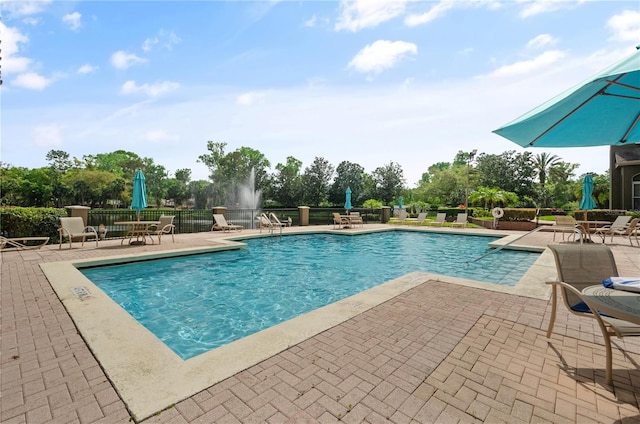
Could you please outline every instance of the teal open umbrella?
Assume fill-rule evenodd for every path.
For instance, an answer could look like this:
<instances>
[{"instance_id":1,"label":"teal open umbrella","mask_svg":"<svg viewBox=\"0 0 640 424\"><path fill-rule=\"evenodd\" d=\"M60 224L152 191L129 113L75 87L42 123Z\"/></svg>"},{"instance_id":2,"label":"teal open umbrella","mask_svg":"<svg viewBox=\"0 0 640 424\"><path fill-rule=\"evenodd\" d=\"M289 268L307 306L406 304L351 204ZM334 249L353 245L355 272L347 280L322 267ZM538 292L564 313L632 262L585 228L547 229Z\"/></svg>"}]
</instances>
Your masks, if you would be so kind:
<instances>
[{"instance_id":1,"label":"teal open umbrella","mask_svg":"<svg viewBox=\"0 0 640 424\"><path fill-rule=\"evenodd\" d=\"M352 192L350 188L351 187L347 187L346 192L346 200L344 206L345 210L349 211L350 210L352 209L351 198Z\"/></svg>"},{"instance_id":2,"label":"teal open umbrella","mask_svg":"<svg viewBox=\"0 0 640 424\"><path fill-rule=\"evenodd\" d=\"M582 83L562 93L493 132L524 147L571 147L613 145L625 145L640 143L640 50L636 50L634 54L597 73Z\"/></svg>"},{"instance_id":3,"label":"teal open umbrella","mask_svg":"<svg viewBox=\"0 0 640 424\"><path fill-rule=\"evenodd\" d=\"M582 198L579 206L581 210L590 210L595 208L596 206L595 202L592 197L594 185L593 178L588 173L584 178L583 182L582 193Z\"/></svg>"},{"instance_id":4,"label":"teal open umbrella","mask_svg":"<svg viewBox=\"0 0 640 424\"><path fill-rule=\"evenodd\" d=\"M133 182L133 190L132 197L131 208L137 211L137 217L140 221L140 211L146 208L147 206L146 190L145 177L142 171L138 170L135 174Z\"/></svg>"}]
</instances>

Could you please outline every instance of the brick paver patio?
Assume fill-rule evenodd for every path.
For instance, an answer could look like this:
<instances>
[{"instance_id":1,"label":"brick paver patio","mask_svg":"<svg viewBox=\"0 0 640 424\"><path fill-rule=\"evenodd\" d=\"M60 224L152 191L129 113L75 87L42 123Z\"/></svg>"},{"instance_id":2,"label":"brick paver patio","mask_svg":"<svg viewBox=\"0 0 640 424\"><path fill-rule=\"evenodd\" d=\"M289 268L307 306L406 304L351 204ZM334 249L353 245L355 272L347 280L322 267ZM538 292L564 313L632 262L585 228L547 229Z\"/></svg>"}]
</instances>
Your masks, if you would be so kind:
<instances>
[{"instance_id":1,"label":"brick paver patio","mask_svg":"<svg viewBox=\"0 0 640 424\"><path fill-rule=\"evenodd\" d=\"M427 280L418 287L288 349L146 419L143 423L474 423L625 423L640 422L640 340L614 340L614 389L605 386L604 349L601 333L591 320L570 315L561 306L551 340L545 337L550 305L548 301ZM176 243L150 246L120 247L119 241L102 242L99 248L91 244L58 250L56 245L32 251L1 251L1 377L0 422L5 423L131 423L130 413L98 363L40 269L39 263L164 249L209 245L212 234L176 235ZM612 246L621 272L640 274L640 249L621 244ZM526 243L544 245L551 241L551 234L538 234Z\"/></svg>"}]
</instances>

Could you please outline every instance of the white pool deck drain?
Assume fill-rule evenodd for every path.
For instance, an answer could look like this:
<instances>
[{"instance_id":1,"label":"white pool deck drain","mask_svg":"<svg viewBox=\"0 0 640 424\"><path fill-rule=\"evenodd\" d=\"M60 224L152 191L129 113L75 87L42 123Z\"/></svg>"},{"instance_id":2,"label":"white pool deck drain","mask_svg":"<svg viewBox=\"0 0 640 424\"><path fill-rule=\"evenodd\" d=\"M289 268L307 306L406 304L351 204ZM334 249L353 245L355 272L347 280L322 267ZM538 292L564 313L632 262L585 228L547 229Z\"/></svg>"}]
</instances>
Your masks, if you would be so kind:
<instances>
[{"instance_id":1,"label":"white pool deck drain","mask_svg":"<svg viewBox=\"0 0 640 424\"><path fill-rule=\"evenodd\" d=\"M82 335L136 419L140 420L205 389L284 350L393 298L406 291L431 280L439 281L534 298L549 299L550 287L543 283L556 275L553 255L539 246L520 247L543 253L513 288L471 280L421 272L410 273L380 285L187 360L183 360L82 274L78 268L225 250L239 246L233 239L248 237L235 234L227 240L215 239L215 247L171 250L138 255L127 255L97 259L44 263L40 265L44 273L71 316ZM507 236L491 244L498 245L512 241L516 236ZM83 288L90 296L76 294L78 288ZM491 234L484 230L477 234L504 236L499 233ZM474 230L466 230L464 234L474 234Z\"/></svg>"}]
</instances>

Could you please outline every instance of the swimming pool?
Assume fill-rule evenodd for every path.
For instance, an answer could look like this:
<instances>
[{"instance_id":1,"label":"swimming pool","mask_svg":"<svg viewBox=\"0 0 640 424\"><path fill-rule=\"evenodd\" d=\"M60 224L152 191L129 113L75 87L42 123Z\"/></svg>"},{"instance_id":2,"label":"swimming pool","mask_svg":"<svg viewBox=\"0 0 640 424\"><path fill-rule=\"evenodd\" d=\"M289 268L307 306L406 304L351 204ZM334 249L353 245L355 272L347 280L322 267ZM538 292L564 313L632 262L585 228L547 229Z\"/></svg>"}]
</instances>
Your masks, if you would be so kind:
<instances>
[{"instance_id":1,"label":"swimming pool","mask_svg":"<svg viewBox=\"0 0 640 424\"><path fill-rule=\"evenodd\" d=\"M81 269L84 274L184 360L225 344L413 271L422 271L513 286L538 257L537 253L504 250L488 256L479 261L473 260L487 252L489 243L498 237L465 236L448 234L395 231L352 236L325 234L313 234L245 240L247 249L156 260L122 265Z\"/></svg>"}]
</instances>

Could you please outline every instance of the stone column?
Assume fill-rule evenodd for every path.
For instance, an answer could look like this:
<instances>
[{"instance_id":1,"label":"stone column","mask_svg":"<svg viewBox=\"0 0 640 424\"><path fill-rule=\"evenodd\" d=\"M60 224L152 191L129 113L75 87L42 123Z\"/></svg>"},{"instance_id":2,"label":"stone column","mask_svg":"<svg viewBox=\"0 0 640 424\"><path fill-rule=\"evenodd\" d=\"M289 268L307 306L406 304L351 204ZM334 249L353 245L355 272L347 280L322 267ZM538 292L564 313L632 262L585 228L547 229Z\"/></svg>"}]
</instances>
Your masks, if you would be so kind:
<instances>
[{"instance_id":1,"label":"stone column","mask_svg":"<svg viewBox=\"0 0 640 424\"><path fill-rule=\"evenodd\" d=\"M308 226L309 224L309 212L310 208L307 206L299 206L298 209L300 226Z\"/></svg>"}]
</instances>

